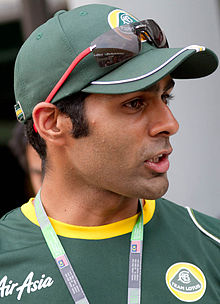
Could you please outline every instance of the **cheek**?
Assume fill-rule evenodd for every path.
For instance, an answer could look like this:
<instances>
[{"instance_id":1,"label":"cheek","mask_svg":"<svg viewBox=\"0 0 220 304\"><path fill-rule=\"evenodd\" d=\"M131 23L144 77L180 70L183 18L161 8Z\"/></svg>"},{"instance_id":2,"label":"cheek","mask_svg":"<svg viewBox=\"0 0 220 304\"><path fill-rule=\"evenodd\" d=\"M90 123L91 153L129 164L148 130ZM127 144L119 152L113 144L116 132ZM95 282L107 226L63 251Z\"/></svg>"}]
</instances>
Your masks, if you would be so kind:
<instances>
[{"instance_id":1,"label":"cheek","mask_svg":"<svg viewBox=\"0 0 220 304\"><path fill-rule=\"evenodd\" d=\"M113 177L116 183L119 184L129 177L134 175L140 165L140 161L138 157L141 144L136 142L140 141L139 140L136 134L131 132L127 132L128 130L111 129L111 132L106 132L101 134L96 138L94 147L93 156L94 163L95 165L93 169L97 170L96 166L98 163L98 171L103 178L108 178L109 181Z\"/></svg>"},{"instance_id":2,"label":"cheek","mask_svg":"<svg viewBox=\"0 0 220 304\"><path fill-rule=\"evenodd\" d=\"M89 135L86 137L77 139L72 145L72 150L69 150L72 164L72 168L76 168L77 172L85 177L86 179L87 175L89 179L100 178L111 178L112 176L119 181L127 176L134 176L136 171L141 166L140 162L142 151L144 146L146 147L148 141L147 134L146 118L141 120L141 117L135 118L132 116L119 114L115 113L111 115L102 109L102 111L97 107L93 107L89 112L87 108L87 116L89 127Z\"/></svg>"},{"instance_id":3,"label":"cheek","mask_svg":"<svg viewBox=\"0 0 220 304\"><path fill-rule=\"evenodd\" d=\"M125 140L125 136L121 136L120 131L119 133L117 129L112 129L110 130L112 131L108 130L105 131L104 129L102 133L96 133L96 136L94 136L91 145L91 150L90 150L93 156L96 160L97 162L106 164L104 165L106 166L110 166L108 165L114 166L115 163L117 166L120 160L121 162L123 155L125 158L128 153L129 141Z\"/></svg>"},{"instance_id":4,"label":"cheek","mask_svg":"<svg viewBox=\"0 0 220 304\"><path fill-rule=\"evenodd\" d=\"M73 152L72 159L78 169L83 171L85 175L98 177L116 174L120 174L122 169L127 170L130 164L134 163L135 147L134 141L128 136L126 132L120 129L111 127L111 129L107 124L103 127L98 129L98 125L92 122L91 126L91 130L89 136L83 139L79 139L79 140L75 147Z\"/></svg>"}]
</instances>

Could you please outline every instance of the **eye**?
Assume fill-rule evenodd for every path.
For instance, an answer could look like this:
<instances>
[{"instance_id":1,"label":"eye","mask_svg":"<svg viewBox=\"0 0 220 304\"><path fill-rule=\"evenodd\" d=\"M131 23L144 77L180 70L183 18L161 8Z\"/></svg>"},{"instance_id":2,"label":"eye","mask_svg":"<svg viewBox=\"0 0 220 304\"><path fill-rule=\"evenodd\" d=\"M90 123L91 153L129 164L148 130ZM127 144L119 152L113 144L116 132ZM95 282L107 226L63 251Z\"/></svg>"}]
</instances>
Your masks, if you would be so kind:
<instances>
[{"instance_id":1,"label":"eye","mask_svg":"<svg viewBox=\"0 0 220 304\"><path fill-rule=\"evenodd\" d=\"M130 101L123 104L123 106L129 109L139 111L137 110L141 110L145 105L144 100L141 98L137 98L133 99Z\"/></svg>"},{"instance_id":2,"label":"eye","mask_svg":"<svg viewBox=\"0 0 220 304\"><path fill-rule=\"evenodd\" d=\"M161 96L161 97L164 103L169 106L170 102L174 97L174 95L166 93Z\"/></svg>"}]
</instances>

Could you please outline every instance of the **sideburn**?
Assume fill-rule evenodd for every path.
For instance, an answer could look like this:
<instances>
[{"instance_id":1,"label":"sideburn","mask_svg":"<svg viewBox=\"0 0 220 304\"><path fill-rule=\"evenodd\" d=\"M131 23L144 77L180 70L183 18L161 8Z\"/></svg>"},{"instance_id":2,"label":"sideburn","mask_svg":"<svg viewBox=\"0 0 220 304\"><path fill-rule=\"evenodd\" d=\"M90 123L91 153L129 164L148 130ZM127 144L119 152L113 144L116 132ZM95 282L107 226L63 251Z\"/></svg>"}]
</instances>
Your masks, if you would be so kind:
<instances>
[{"instance_id":1,"label":"sideburn","mask_svg":"<svg viewBox=\"0 0 220 304\"><path fill-rule=\"evenodd\" d=\"M85 137L89 135L89 126L85 111L85 109L84 105L85 105L84 101L74 105L75 109L75 111L73 112L71 112L70 116L72 123L73 126L72 133L74 137L74 138L78 138Z\"/></svg>"},{"instance_id":2,"label":"sideburn","mask_svg":"<svg viewBox=\"0 0 220 304\"><path fill-rule=\"evenodd\" d=\"M74 138L78 138L85 137L89 135L89 126L85 111L85 104L84 99L90 94L80 92L79 93L69 96L65 97L62 101L57 102L56 105L60 111L62 113L66 114L71 120L73 128L72 129L72 134Z\"/></svg>"}]
</instances>

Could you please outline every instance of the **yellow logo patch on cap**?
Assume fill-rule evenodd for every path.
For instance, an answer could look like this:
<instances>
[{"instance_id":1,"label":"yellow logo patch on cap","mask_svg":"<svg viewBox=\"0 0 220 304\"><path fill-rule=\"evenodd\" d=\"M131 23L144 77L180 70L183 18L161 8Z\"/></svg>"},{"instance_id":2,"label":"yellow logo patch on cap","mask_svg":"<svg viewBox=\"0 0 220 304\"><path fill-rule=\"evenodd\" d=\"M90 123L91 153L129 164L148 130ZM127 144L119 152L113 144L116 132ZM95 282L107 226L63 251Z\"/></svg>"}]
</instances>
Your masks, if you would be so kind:
<instances>
[{"instance_id":1,"label":"yellow logo patch on cap","mask_svg":"<svg viewBox=\"0 0 220 304\"><path fill-rule=\"evenodd\" d=\"M206 290L206 280L204 275L202 271L196 266L192 264L188 263L181 262L173 265L167 270L166 275L166 282L167 286L174 296L175 296L180 300L184 302L194 302L199 300L204 294Z\"/></svg>"},{"instance_id":2,"label":"yellow logo patch on cap","mask_svg":"<svg viewBox=\"0 0 220 304\"><path fill-rule=\"evenodd\" d=\"M109 12L108 18L108 22L110 26L112 29L122 25L128 24L139 21L138 19L125 11L119 9L115 9L117 10L113 10L110 14Z\"/></svg>"},{"instance_id":3,"label":"yellow logo patch on cap","mask_svg":"<svg viewBox=\"0 0 220 304\"><path fill-rule=\"evenodd\" d=\"M17 119L19 122L23 122L25 119L25 115L21 105L19 101L18 100L14 107Z\"/></svg>"}]
</instances>

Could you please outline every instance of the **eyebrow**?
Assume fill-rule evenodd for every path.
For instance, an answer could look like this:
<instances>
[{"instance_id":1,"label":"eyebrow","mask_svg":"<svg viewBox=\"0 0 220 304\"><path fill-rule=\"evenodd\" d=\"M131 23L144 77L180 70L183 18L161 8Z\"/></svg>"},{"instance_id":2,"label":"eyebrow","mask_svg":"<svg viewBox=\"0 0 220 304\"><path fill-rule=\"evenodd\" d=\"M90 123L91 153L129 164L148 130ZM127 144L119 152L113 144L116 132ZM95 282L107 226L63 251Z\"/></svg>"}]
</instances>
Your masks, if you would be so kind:
<instances>
[{"instance_id":1,"label":"eyebrow","mask_svg":"<svg viewBox=\"0 0 220 304\"><path fill-rule=\"evenodd\" d=\"M171 77L167 82L163 89L164 93L165 92L174 87L175 86L175 82ZM157 83L146 89L144 91L154 92L158 92L160 90L160 86L158 82Z\"/></svg>"},{"instance_id":2,"label":"eyebrow","mask_svg":"<svg viewBox=\"0 0 220 304\"><path fill-rule=\"evenodd\" d=\"M145 89L140 90L143 92L158 92L160 90L160 86L158 82L157 83ZM165 85L163 89L163 92L165 92L174 87L175 85L175 81L171 78L169 78L167 82L166 81ZM113 97L113 99L118 96L119 97L123 98L124 95L134 94L135 92L132 93L118 94L104 94L106 99L110 101L111 101ZM101 94L96 94L99 95Z\"/></svg>"}]
</instances>

